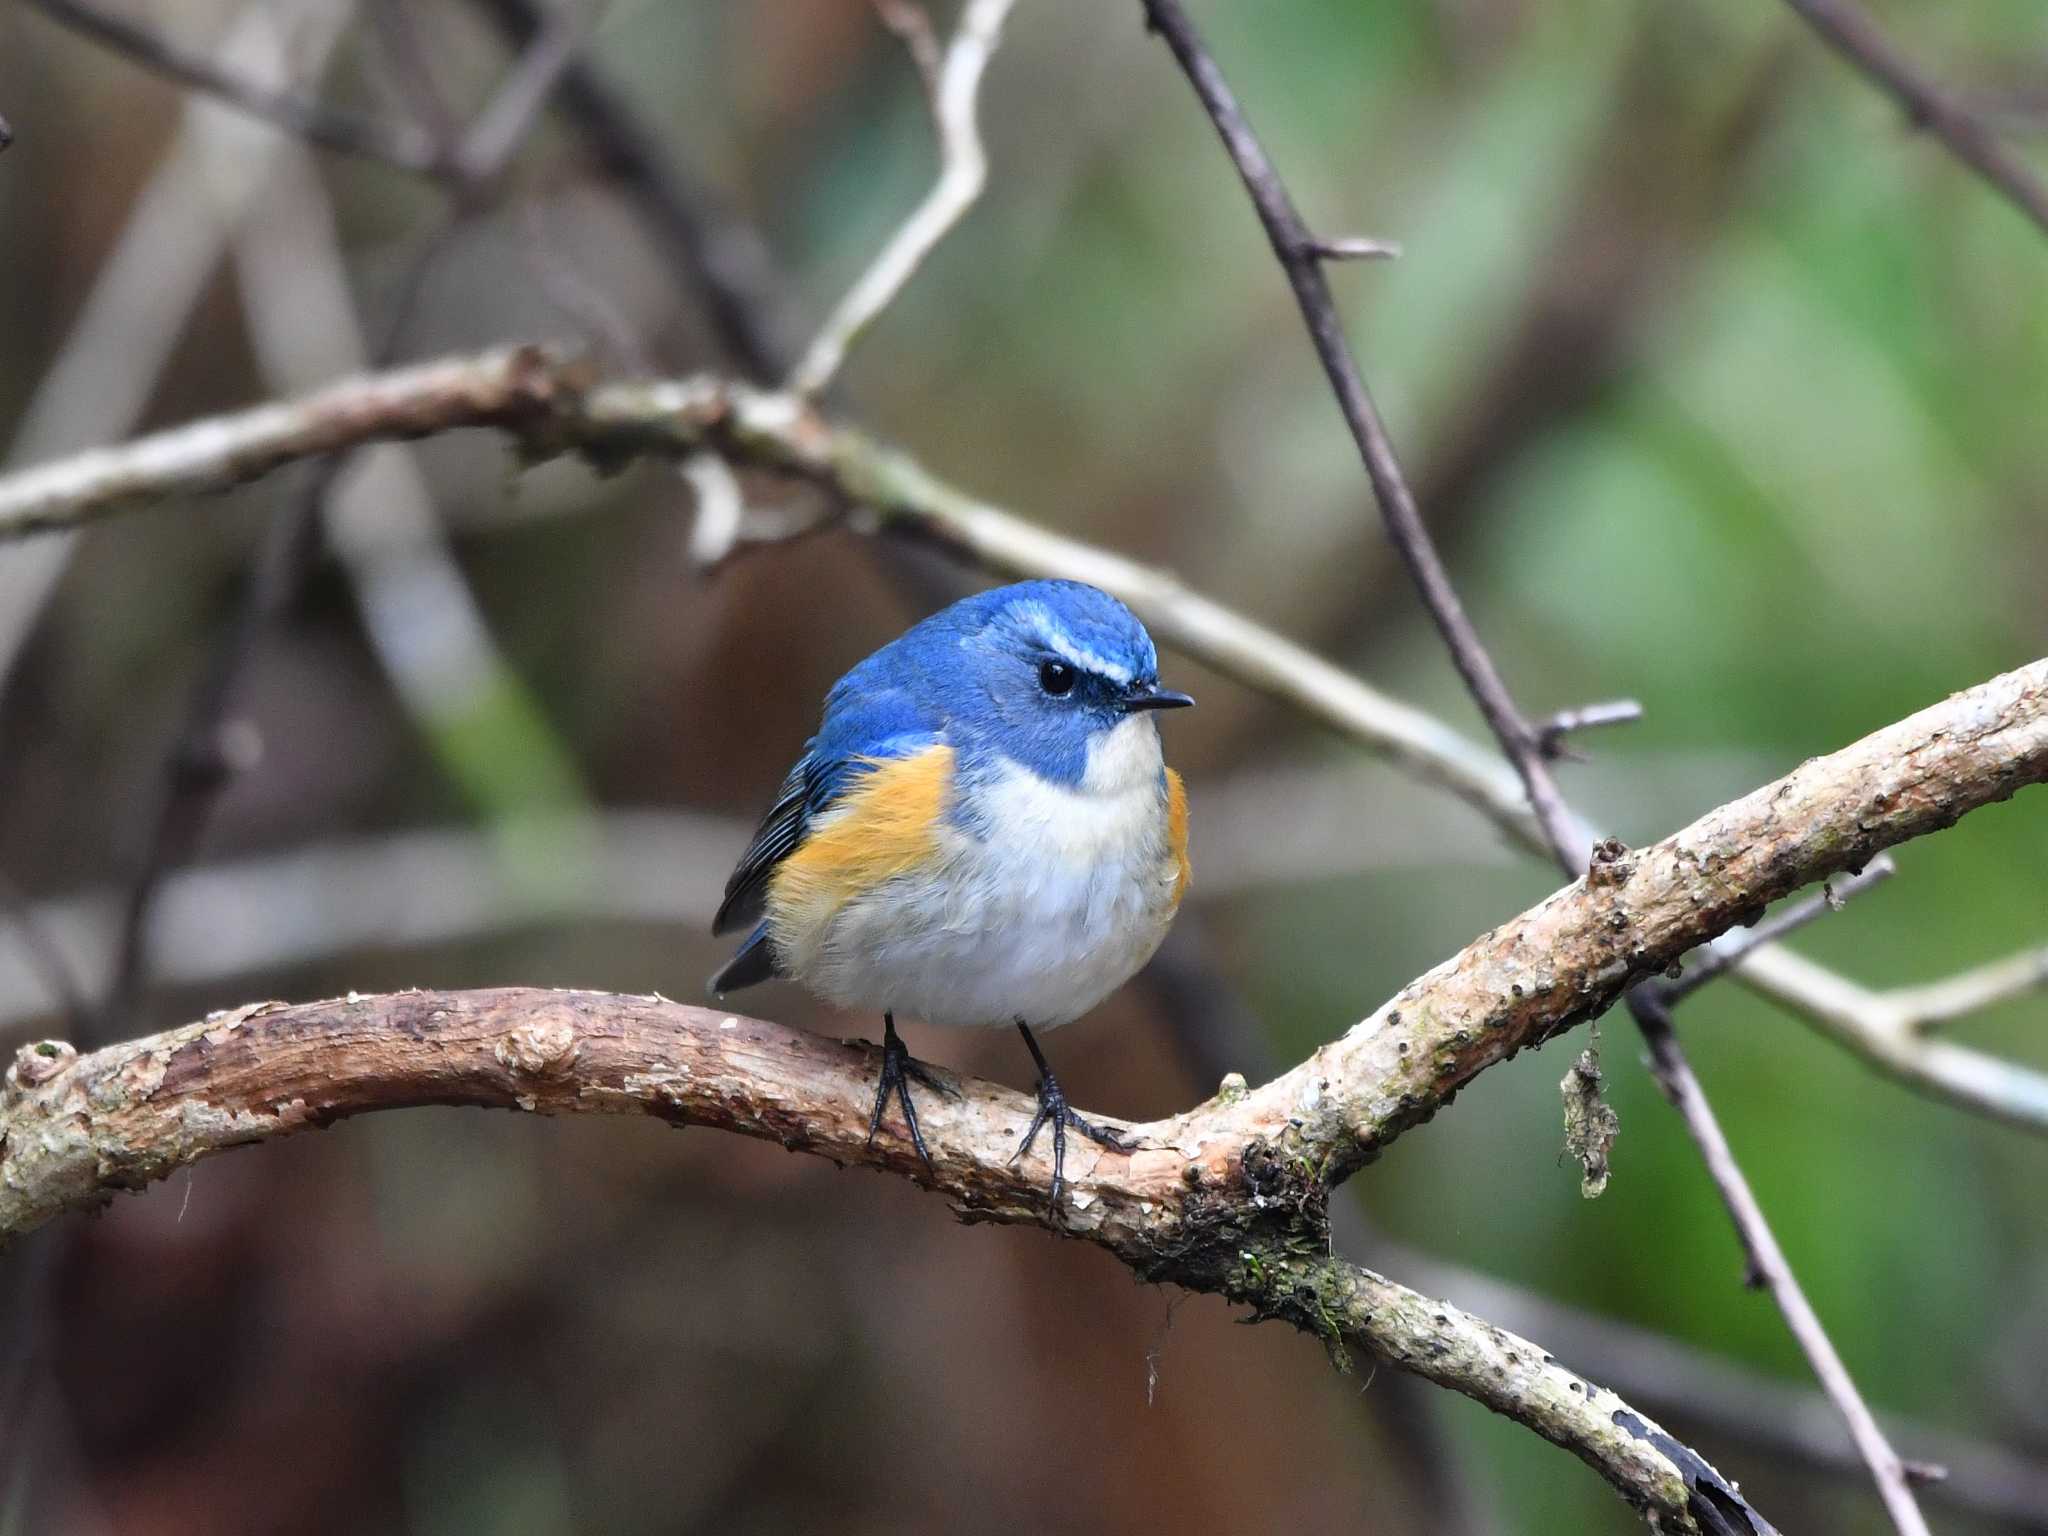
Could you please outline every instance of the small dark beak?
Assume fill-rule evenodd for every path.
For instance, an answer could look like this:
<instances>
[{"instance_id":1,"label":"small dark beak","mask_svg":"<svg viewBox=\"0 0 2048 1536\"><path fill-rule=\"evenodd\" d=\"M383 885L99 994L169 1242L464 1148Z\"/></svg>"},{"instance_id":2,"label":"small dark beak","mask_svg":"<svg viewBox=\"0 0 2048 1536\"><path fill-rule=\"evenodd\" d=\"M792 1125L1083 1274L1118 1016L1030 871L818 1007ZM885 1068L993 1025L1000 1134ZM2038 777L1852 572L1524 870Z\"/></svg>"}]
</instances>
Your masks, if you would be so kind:
<instances>
[{"instance_id":1,"label":"small dark beak","mask_svg":"<svg viewBox=\"0 0 2048 1536\"><path fill-rule=\"evenodd\" d=\"M1160 688L1155 684L1139 684L1125 691L1121 701L1122 708L1128 712L1191 707L1196 702L1191 696L1183 692Z\"/></svg>"}]
</instances>

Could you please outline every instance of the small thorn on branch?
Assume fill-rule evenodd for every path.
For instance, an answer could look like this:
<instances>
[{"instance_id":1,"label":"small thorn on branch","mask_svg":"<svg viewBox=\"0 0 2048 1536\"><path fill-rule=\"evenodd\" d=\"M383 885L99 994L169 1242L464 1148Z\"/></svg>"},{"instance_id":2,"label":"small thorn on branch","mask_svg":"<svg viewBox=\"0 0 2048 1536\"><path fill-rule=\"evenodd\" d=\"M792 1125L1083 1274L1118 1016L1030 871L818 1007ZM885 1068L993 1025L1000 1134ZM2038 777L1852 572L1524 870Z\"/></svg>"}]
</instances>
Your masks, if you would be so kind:
<instances>
[{"instance_id":1,"label":"small thorn on branch","mask_svg":"<svg viewBox=\"0 0 2048 1536\"><path fill-rule=\"evenodd\" d=\"M1332 238L1312 237L1305 243L1306 254L1319 260L1336 261L1371 259L1397 259L1404 253L1400 243L1368 237L1353 236Z\"/></svg>"},{"instance_id":2,"label":"small thorn on branch","mask_svg":"<svg viewBox=\"0 0 2048 1536\"><path fill-rule=\"evenodd\" d=\"M1915 1486L1924 1486L1946 1482L1950 1475L1949 1468L1944 1464L1912 1459L1901 1459L1901 1469L1908 1483Z\"/></svg>"},{"instance_id":3,"label":"small thorn on branch","mask_svg":"<svg viewBox=\"0 0 2048 1536\"><path fill-rule=\"evenodd\" d=\"M1633 723L1641 719L1644 712L1641 702L1631 699L1619 699L1558 712L1533 724L1532 729L1539 752L1546 759L1554 761L1567 756L1576 756L1566 742L1566 737L1581 731Z\"/></svg>"}]
</instances>

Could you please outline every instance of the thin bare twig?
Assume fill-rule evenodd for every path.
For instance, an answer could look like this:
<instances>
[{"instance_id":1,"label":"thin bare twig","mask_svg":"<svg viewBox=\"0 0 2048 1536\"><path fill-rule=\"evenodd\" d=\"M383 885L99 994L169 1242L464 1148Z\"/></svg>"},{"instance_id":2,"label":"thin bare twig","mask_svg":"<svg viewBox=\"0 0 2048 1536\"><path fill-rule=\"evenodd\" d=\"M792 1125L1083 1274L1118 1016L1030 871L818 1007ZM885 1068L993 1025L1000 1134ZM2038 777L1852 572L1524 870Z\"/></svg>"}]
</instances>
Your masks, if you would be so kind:
<instances>
[{"instance_id":1,"label":"thin bare twig","mask_svg":"<svg viewBox=\"0 0 2048 1536\"><path fill-rule=\"evenodd\" d=\"M1484 643L1473 627L1424 524L1389 436L1346 341L1313 237L1180 0L1142 0L1149 23L1165 40L1226 146L1292 288L1313 343L1364 464L1390 534L1477 705L1518 774L1545 839L1567 876L1587 868L1587 844L1547 768L1540 738L1519 708ZM1901 1536L1929 1536L1899 1458L1889 1445L1791 1271L1675 1035L1667 1008L1639 989L1628 1005L1652 1052L1660 1082L1682 1115L1750 1254L1821 1382L1844 1414Z\"/></svg>"},{"instance_id":2,"label":"thin bare twig","mask_svg":"<svg viewBox=\"0 0 2048 1536\"><path fill-rule=\"evenodd\" d=\"M1888 1010L1910 1031L1924 1033L2035 991L2048 989L2048 946L2025 951L1930 983L1894 989L1884 995Z\"/></svg>"},{"instance_id":3,"label":"thin bare twig","mask_svg":"<svg viewBox=\"0 0 2048 1536\"><path fill-rule=\"evenodd\" d=\"M1143 0L1150 26L1164 38L1208 114L1244 184L1274 252L1294 292L1316 352L1362 460L1393 541L1476 704L1518 770L1533 762L1537 772L1521 772L1535 817L1569 869L1583 869L1591 840L1575 822L1541 764L1534 732L1520 714L1489 652L1478 638L1428 534L1386 428L1346 341L1315 238L1246 118L1222 74L1178 0Z\"/></svg>"},{"instance_id":4,"label":"thin bare twig","mask_svg":"<svg viewBox=\"0 0 2048 1536\"><path fill-rule=\"evenodd\" d=\"M1966 100L1926 75L1854 0L1785 0L1829 46L1898 103L1913 125L1934 134L1955 158L1967 166L2043 230L2048 233L2048 184L2009 148Z\"/></svg>"},{"instance_id":5,"label":"thin bare twig","mask_svg":"<svg viewBox=\"0 0 2048 1536\"><path fill-rule=\"evenodd\" d=\"M1522 1335L1543 1339L1557 1355L1594 1379L1726 1438L1755 1446L1777 1457L1857 1479L1868 1479L1861 1454L1829 1401L1816 1390L1774 1380L1723 1356L1400 1243L1368 1223L1360 1202L1335 1198L1330 1205L1332 1251L1340 1255L1370 1254L1379 1266L1429 1294L1443 1296ZM1169 1023L1194 1082L1217 1082L1233 1070L1258 1081L1283 1071L1269 1036L1228 982L1212 976L1201 958L1207 947L1200 912L1184 912L1140 979ZM1921 1459L1908 1469L1931 1463L1948 1473L1932 1496L1954 1507L2048 1533L2048 1464L1986 1440L1889 1415L1886 1428L1895 1443L1912 1447ZM1445 1474L1456 1477L1456 1461L1446 1459ZM1205 855L1205 868L1214 869L1214 848ZM1203 797L1212 820L1214 792Z\"/></svg>"},{"instance_id":6,"label":"thin bare twig","mask_svg":"<svg viewBox=\"0 0 2048 1536\"><path fill-rule=\"evenodd\" d=\"M829 384L862 331L894 300L929 254L978 199L987 179L987 163L977 121L979 86L1014 0L966 0L938 70L932 105L941 163L940 173L929 193L834 309L790 375L786 388L799 397L815 396Z\"/></svg>"},{"instance_id":7,"label":"thin bare twig","mask_svg":"<svg viewBox=\"0 0 2048 1536\"><path fill-rule=\"evenodd\" d=\"M722 346L749 380L764 384L780 376L793 352L794 325L772 254L756 228L724 207L708 190L687 180L665 154L659 134L633 110L586 56L573 58L561 80L557 98L564 115L578 127L602 166L621 186L675 264L703 297L711 324ZM547 13L537 0L473 0L481 12L515 48L524 49L541 30Z\"/></svg>"},{"instance_id":8,"label":"thin bare twig","mask_svg":"<svg viewBox=\"0 0 2048 1536\"><path fill-rule=\"evenodd\" d=\"M1566 738L1576 733L1634 723L1642 718L1644 708L1637 700L1620 699L1557 712L1534 724L1538 750L1545 759L1554 761L1573 753Z\"/></svg>"},{"instance_id":9,"label":"thin bare twig","mask_svg":"<svg viewBox=\"0 0 2048 1536\"><path fill-rule=\"evenodd\" d=\"M1767 958L1773 970L1772 999L1885 1074L1914 1089L2039 1134L2048 1131L2048 1074L1998 1059L1931 1033L1921 989L1908 987L1897 992L1874 991L1786 949L1777 947L1737 961L1734 975L1740 980L1751 966ZM2016 983L2029 957L2021 956L1997 966L1999 981ZM1937 1005L1964 1000L1960 992L1947 997L1948 982L1932 985ZM2012 995L1998 988L1990 1001Z\"/></svg>"},{"instance_id":10,"label":"thin bare twig","mask_svg":"<svg viewBox=\"0 0 2048 1536\"><path fill-rule=\"evenodd\" d=\"M1845 880L1828 883L1821 892L1791 904L1753 927L1733 944L1724 941L1704 950L1699 958L1689 964L1683 975L1657 988L1661 1000L1669 1008L1740 964L1751 952L1780 940L1896 874L1896 863L1886 855Z\"/></svg>"},{"instance_id":11,"label":"thin bare twig","mask_svg":"<svg viewBox=\"0 0 2048 1536\"><path fill-rule=\"evenodd\" d=\"M1384 259L1398 259L1403 253L1399 243L1371 237L1312 237L1309 246L1310 253L1322 260L1333 261Z\"/></svg>"},{"instance_id":12,"label":"thin bare twig","mask_svg":"<svg viewBox=\"0 0 2048 1536\"><path fill-rule=\"evenodd\" d=\"M534 128L562 78L578 58L598 13L587 4L572 13L551 13L537 35L519 54L510 72L471 125L452 157L452 164L473 197L488 189L502 174Z\"/></svg>"},{"instance_id":13,"label":"thin bare twig","mask_svg":"<svg viewBox=\"0 0 2048 1536\"><path fill-rule=\"evenodd\" d=\"M437 171L444 170L458 148L462 125L434 70L418 7L405 0L369 0L367 14L387 84L434 146Z\"/></svg>"},{"instance_id":14,"label":"thin bare twig","mask_svg":"<svg viewBox=\"0 0 2048 1536\"><path fill-rule=\"evenodd\" d=\"M318 463L290 508L272 519L247 575L234 614L220 634L186 706L125 904L113 968L100 1015L106 1033L116 1034L131 1015L145 984L148 927L157 894L168 869L187 860L197 847L219 797L233 775L233 758L223 748L234 693L248 659L270 625L289 605L311 571L319 554L325 502L347 461L339 453ZM438 235L418 252L403 279L377 355L387 362L445 242Z\"/></svg>"},{"instance_id":15,"label":"thin bare twig","mask_svg":"<svg viewBox=\"0 0 2048 1536\"><path fill-rule=\"evenodd\" d=\"M330 106L295 91L273 87L164 37L143 23L108 13L81 0L29 0L48 17L147 68L218 99L303 140L331 150L417 174L432 173L437 167L436 149L424 134Z\"/></svg>"}]
</instances>

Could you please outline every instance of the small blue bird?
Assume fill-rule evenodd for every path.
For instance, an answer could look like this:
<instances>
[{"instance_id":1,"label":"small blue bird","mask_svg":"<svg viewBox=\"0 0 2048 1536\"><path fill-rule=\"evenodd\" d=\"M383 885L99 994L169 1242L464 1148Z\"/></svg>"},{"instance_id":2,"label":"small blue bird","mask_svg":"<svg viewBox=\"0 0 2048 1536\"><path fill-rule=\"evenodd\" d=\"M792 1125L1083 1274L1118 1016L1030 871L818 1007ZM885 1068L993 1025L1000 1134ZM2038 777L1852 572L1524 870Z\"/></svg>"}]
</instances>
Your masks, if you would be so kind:
<instances>
[{"instance_id":1,"label":"small blue bird","mask_svg":"<svg viewBox=\"0 0 2048 1536\"><path fill-rule=\"evenodd\" d=\"M1184 786L1164 761L1152 712L1195 702L1159 685L1155 646L1135 615L1109 594L1075 581L1030 581L971 596L924 620L853 668L829 690L822 720L729 880L712 931L755 926L710 984L717 995L781 975L842 1006L884 1012L883 1062L868 1135L871 1143L894 1093L912 1144L930 1166L907 1081L939 1086L909 1055L894 1029L895 1012L962 1027L1016 1023L1038 1069L1037 1110L1016 1155L1026 1155L1042 1127L1052 1125L1052 1205L1060 1203L1067 1128L1124 1152L1134 1144L1072 1111L1031 1030L1072 1022L1136 973L1158 948L1189 883Z\"/></svg>"}]
</instances>

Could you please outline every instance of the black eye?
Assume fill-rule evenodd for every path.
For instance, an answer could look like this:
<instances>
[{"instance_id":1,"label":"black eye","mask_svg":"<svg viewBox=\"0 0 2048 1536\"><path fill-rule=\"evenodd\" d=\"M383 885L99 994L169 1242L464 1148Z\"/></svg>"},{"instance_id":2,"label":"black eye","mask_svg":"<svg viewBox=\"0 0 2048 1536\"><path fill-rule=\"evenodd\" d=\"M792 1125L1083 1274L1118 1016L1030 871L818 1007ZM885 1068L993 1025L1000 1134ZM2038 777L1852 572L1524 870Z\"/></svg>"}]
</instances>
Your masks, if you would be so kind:
<instances>
[{"instance_id":1,"label":"black eye","mask_svg":"<svg viewBox=\"0 0 2048 1536\"><path fill-rule=\"evenodd\" d=\"M1076 674L1072 667L1057 661L1045 661L1039 668L1038 677L1039 683L1044 692L1050 696L1059 697L1069 694L1075 686Z\"/></svg>"}]
</instances>

